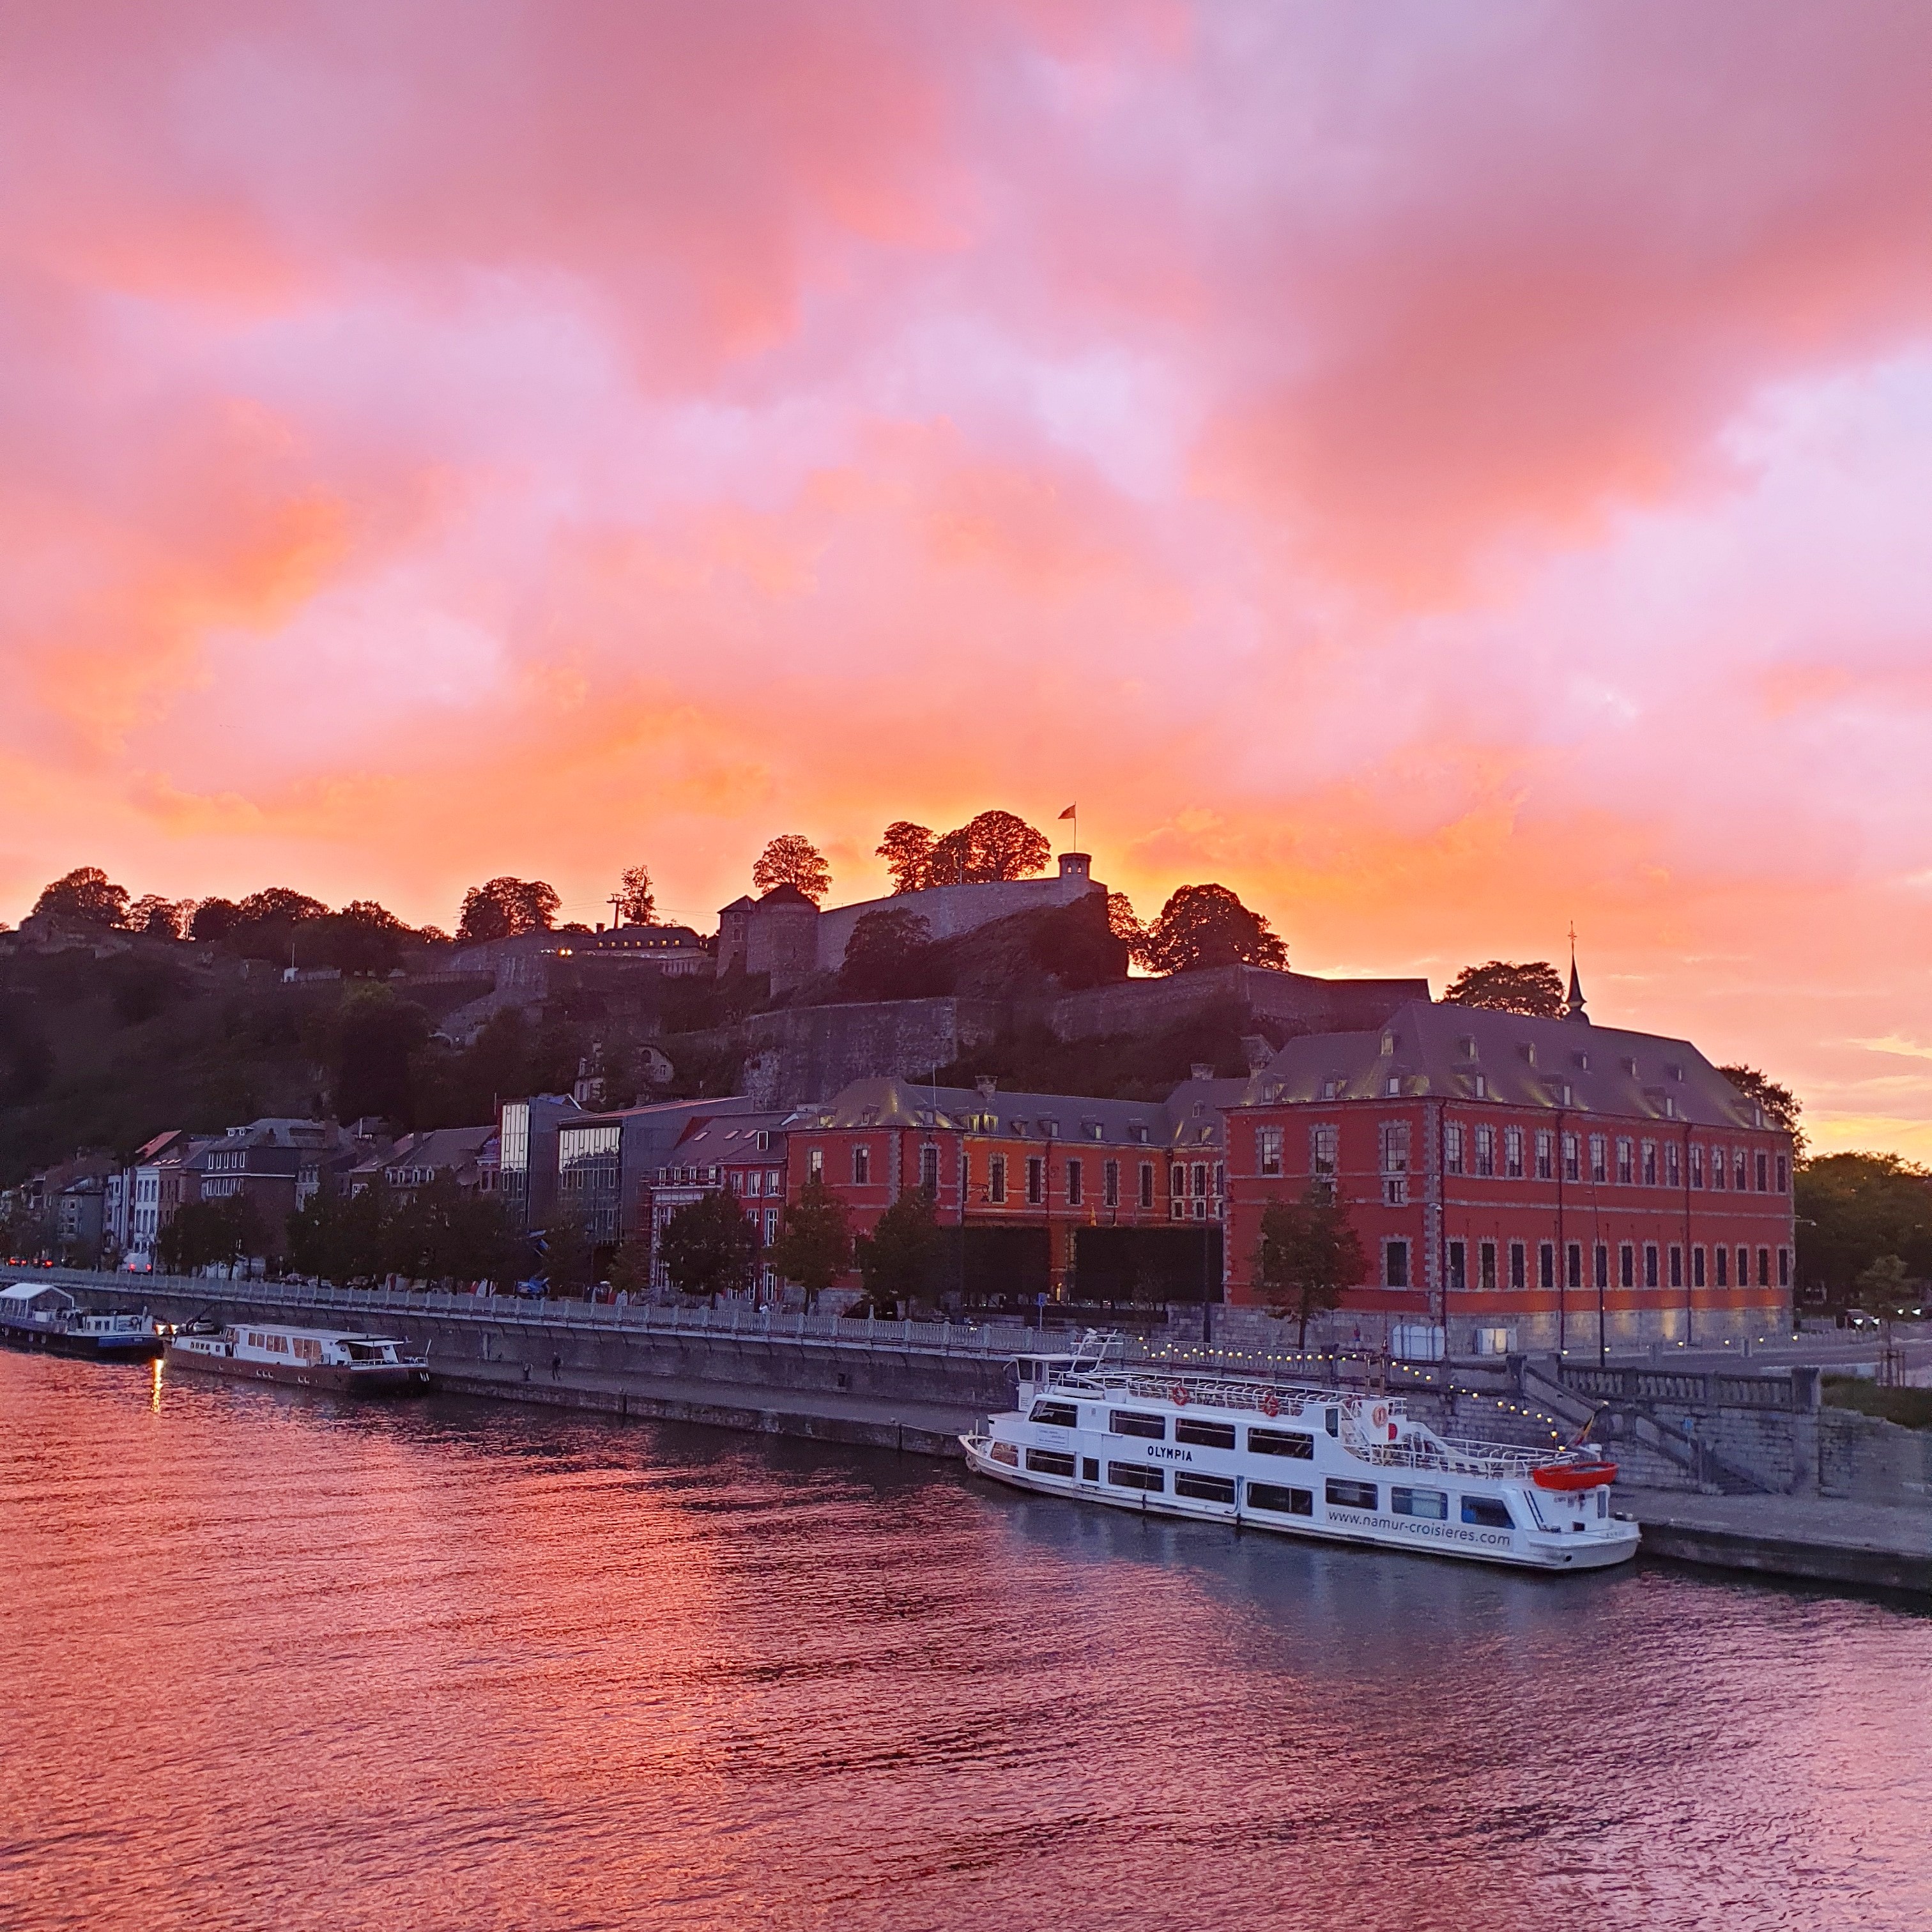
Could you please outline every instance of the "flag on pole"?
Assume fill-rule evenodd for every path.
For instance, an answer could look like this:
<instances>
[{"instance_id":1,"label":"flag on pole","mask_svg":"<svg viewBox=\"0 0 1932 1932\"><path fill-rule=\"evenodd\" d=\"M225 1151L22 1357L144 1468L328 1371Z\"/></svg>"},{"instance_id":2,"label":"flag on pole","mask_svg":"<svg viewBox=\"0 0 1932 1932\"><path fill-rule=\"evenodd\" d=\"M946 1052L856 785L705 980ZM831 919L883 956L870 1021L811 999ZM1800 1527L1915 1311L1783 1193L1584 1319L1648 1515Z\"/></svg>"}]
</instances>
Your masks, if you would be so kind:
<instances>
[{"instance_id":1,"label":"flag on pole","mask_svg":"<svg viewBox=\"0 0 1932 1932\"><path fill-rule=\"evenodd\" d=\"M1075 819L1077 816L1077 805L1072 805L1064 809L1058 816L1059 820L1068 820Z\"/></svg>"}]
</instances>

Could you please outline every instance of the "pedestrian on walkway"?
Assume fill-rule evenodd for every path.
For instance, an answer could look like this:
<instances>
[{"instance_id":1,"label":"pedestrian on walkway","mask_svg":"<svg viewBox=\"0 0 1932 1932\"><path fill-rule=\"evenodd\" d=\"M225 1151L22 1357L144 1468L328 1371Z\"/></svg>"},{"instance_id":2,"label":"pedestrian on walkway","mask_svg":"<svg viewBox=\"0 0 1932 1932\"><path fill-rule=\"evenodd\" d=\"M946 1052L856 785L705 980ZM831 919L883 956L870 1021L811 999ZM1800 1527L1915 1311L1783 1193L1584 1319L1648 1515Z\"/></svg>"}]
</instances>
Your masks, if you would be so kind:
<instances>
[{"instance_id":1,"label":"pedestrian on walkway","mask_svg":"<svg viewBox=\"0 0 1932 1932\"><path fill-rule=\"evenodd\" d=\"M560 1380L562 1364L560 1354L554 1354L551 1363L551 1377L554 1382Z\"/></svg>"},{"instance_id":2,"label":"pedestrian on walkway","mask_svg":"<svg viewBox=\"0 0 1932 1932\"><path fill-rule=\"evenodd\" d=\"M525 1383L528 1383L531 1378L531 1364L526 1360L522 1365L522 1378Z\"/></svg>"}]
</instances>

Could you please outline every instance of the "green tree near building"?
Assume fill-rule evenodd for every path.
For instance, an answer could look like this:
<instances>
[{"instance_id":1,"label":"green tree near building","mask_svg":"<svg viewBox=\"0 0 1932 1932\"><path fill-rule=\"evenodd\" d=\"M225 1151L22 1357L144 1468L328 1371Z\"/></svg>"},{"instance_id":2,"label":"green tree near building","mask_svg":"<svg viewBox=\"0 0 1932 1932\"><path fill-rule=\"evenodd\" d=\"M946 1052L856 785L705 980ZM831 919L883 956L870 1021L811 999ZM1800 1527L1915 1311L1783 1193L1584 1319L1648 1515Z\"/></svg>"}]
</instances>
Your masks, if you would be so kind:
<instances>
[{"instance_id":1,"label":"green tree near building","mask_svg":"<svg viewBox=\"0 0 1932 1932\"><path fill-rule=\"evenodd\" d=\"M933 1196L924 1189L908 1190L881 1214L870 1235L858 1237L856 1245L863 1292L850 1312L890 1316L906 1315L914 1306L932 1301L932 1280L941 1240Z\"/></svg>"},{"instance_id":2,"label":"green tree near building","mask_svg":"<svg viewBox=\"0 0 1932 1932\"><path fill-rule=\"evenodd\" d=\"M1318 1183L1307 1189L1298 1202L1272 1201L1264 1209L1252 1265L1255 1282L1268 1310L1279 1317L1295 1316L1299 1324L1298 1346L1306 1348L1307 1325L1312 1316L1334 1310L1346 1291L1367 1278L1368 1256L1352 1226L1346 1206Z\"/></svg>"},{"instance_id":3,"label":"green tree near building","mask_svg":"<svg viewBox=\"0 0 1932 1932\"><path fill-rule=\"evenodd\" d=\"M1798 1168L1794 1183L1798 1278L1805 1289L1822 1288L1827 1302L1838 1306L1855 1304L1864 1274L1883 1257L1898 1258L1908 1280L1932 1279L1932 1174L1893 1154L1850 1152L1810 1159Z\"/></svg>"},{"instance_id":4,"label":"green tree near building","mask_svg":"<svg viewBox=\"0 0 1932 1932\"><path fill-rule=\"evenodd\" d=\"M815 1309L819 1297L850 1264L852 1238L844 1204L826 1186L821 1174L808 1175L797 1199L785 1209L779 1234L765 1251L764 1260L782 1279L798 1284L806 1292L808 1310Z\"/></svg>"},{"instance_id":5,"label":"green tree near building","mask_svg":"<svg viewBox=\"0 0 1932 1932\"><path fill-rule=\"evenodd\" d=\"M250 1257L268 1256L270 1244L252 1200L244 1194L220 1200L187 1202L178 1208L158 1238L155 1251L158 1267L165 1274L185 1274L208 1267L236 1267Z\"/></svg>"},{"instance_id":6,"label":"green tree near building","mask_svg":"<svg viewBox=\"0 0 1932 1932\"><path fill-rule=\"evenodd\" d=\"M705 1296L714 1306L718 1294L736 1292L748 1283L758 1246L756 1230L728 1190L716 1190L672 1214L658 1238L658 1253L672 1282L686 1294Z\"/></svg>"},{"instance_id":7,"label":"green tree near building","mask_svg":"<svg viewBox=\"0 0 1932 1932\"><path fill-rule=\"evenodd\" d=\"M389 1208L386 1190L376 1184L351 1197L340 1193L326 1182L289 1220L288 1258L295 1272L340 1286L369 1282L388 1272L386 1240Z\"/></svg>"},{"instance_id":8,"label":"green tree near building","mask_svg":"<svg viewBox=\"0 0 1932 1932\"><path fill-rule=\"evenodd\" d=\"M1284 943L1271 930L1265 918L1246 908L1235 893L1220 884L1183 885L1172 894L1143 938L1139 956L1150 971L1163 975L1239 964L1286 970L1288 956Z\"/></svg>"},{"instance_id":9,"label":"green tree near building","mask_svg":"<svg viewBox=\"0 0 1932 1932\"><path fill-rule=\"evenodd\" d=\"M1565 987L1555 967L1546 960L1515 963L1494 958L1481 964L1466 967L1442 995L1442 1002L1545 1018L1562 1018L1565 1012Z\"/></svg>"}]
</instances>

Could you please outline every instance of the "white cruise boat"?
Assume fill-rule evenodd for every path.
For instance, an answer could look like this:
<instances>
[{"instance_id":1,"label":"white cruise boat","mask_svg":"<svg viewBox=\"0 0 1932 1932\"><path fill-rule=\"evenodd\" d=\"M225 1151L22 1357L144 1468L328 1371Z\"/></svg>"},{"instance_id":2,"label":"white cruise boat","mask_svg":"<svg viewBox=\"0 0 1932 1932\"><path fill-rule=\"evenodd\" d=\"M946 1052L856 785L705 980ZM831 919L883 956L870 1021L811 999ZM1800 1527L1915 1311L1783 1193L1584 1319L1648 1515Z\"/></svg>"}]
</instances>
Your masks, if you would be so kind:
<instances>
[{"instance_id":1,"label":"white cruise boat","mask_svg":"<svg viewBox=\"0 0 1932 1932\"><path fill-rule=\"evenodd\" d=\"M310 1330L272 1324L243 1322L206 1334L185 1329L169 1336L164 1360L172 1367L357 1394L406 1394L426 1390L431 1381L426 1358L407 1355L398 1340L350 1332Z\"/></svg>"},{"instance_id":2,"label":"white cruise boat","mask_svg":"<svg viewBox=\"0 0 1932 1932\"><path fill-rule=\"evenodd\" d=\"M1603 1568L1634 1556L1638 1526L1610 1510L1615 1466L1592 1450L1546 1451L1447 1439L1407 1414L1401 1398L1120 1364L1091 1342L1078 1354L1018 1358L1018 1407L961 1439L972 1470L1013 1486L1130 1509L1336 1541L1546 1570Z\"/></svg>"}]
</instances>

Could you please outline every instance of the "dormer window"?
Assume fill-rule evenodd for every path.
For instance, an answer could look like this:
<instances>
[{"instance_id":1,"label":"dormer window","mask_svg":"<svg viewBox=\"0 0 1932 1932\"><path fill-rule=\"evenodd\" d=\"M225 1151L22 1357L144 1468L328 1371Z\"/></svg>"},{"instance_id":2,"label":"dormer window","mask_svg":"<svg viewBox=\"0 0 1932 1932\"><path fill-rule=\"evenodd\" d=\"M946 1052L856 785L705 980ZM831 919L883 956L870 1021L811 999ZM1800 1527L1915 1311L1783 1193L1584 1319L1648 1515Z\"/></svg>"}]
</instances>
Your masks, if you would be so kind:
<instances>
[{"instance_id":1,"label":"dormer window","mask_svg":"<svg viewBox=\"0 0 1932 1932\"><path fill-rule=\"evenodd\" d=\"M1059 1124L1056 1118L1042 1118L1039 1124L1042 1136L1048 1138L1058 1137Z\"/></svg>"},{"instance_id":2,"label":"dormer window","mask_svg":"<svg viewBox=\"0 0 1932 1932\"><path fill-rule=\"evenodd\" d=\"M1526 1062L1533 1067L1537 1064L1537 1054L1534 1043L1532 1042L1520 1042L1519 1050Z\"/></svg>"},{"instance_id":3,"label":"dormer window","mask_svg":"<svg viewBox=\"0 0 1932 1932\"><path fill-rule=\"evenodd\" d=\"M1579 1070L1590 1071L1590 1059L1587 1052L1577 1052L1573 1056L1573 1063Z\"/></svg>"},{"instance_id":4,"label":"dormer window","mask_svg":"<svg viewBox=\"0 0 1932 1932\"><path fill-rule=\"evenodd\" d=\"M1486 1076L1478 1072L1472 1077L1473 1096L1480 1100L1487 1097Z\"/></svg>"},{"instance_id":5,"label":"dormer window","mask_svg":"<svg viewBox=\"0 0 1932 1932\"><path fill-rule=\"evenodd\" d=\"M1010 1130L1015 1137L1025 1137L1028 1132L1028 1121L1023 1118L1012 1118L1009 1123Z\"/></svg>"},{"instance_id":6,"label":"dormer window","mask_svg":"<svg viewBox=\"0 0 1932 1932\"><path fill-rule=\"evenodd\" d=\"M1084 1130L1088 1138L1096 1142L1105 1138L1102 1124L1096 1120L1084 1124Z\"/></svg>"},{"instance_id":7,"label":"dormer window","mask_svg":"<svg viewBox=\"0 0 1932 1932\"><path fill-rule=\"evenodd\" d=\"M1462 1036L1457 1042L1462 1057L1472 1060L1478 1057L1478 1043L1474 1036Z\"/></svg>"},{"instance_id":8,"label":"dormer window","mask_svg":"<svg viewBox=\"0 0 1932 1932\"><path fill-rule=\"evenodd\" d=\"M1666 1076L1671 1081L1681 1083L1684 1080L1684 1071L1682 1064L1670 1064L1666 1065L1665 1070Z\"/></svg>"},{"instance_id":9,"label":"dormer window","mask_svg":"<svg viewBox=\"0 0 1932 1932\"><path fill-rule=\"evenodd\" d=\"M1385 1031L1382 1037L1380 1053L1384 1057L1391 1055L1396 1052L1398 1043L1398 1036L1393 1031Z\"/></svg>"},{"instance_id":10,"label":"dormer window","mask_svg":"<svg viewBox=\"0 0 1932 1932\"><path fill-rule=\"evenodd\" d=\"M1566 1108L1574 1107L1574 1090L1570 1083L1565 1082L1561 1084L1562 1105Z\"/></svg>"},{"instance_id":11,"label":"dormer window","mask_svg":"<svg viewBox=\"0 0 1932 1932\"><path fill-rule=\"evenodd\" d=\"M1321 1090L1322 1098L1325 1100L1334 1100L1340 1096L1343 1083L1339 1077L1329 1077L1322 1082Z\"/></svg>"},{"instance_id":12,"label":"dormer window","mask_svg":"<svg viewBox=\"0 0 1932 1932\"><path fill-rule=\"evenodd\" d=\"M771 1136L769 1130L758 1130L755 1134L755 1145L757 1150L762 1152L770 1150Z\"/></svg>"},{"instance_id":13,"label":"dormer window","mask_svg":"<svg viewBox=\"0 0 1932 1932\"><path fill-rule=\"evenodd\" d=\"M1193 1105L1192 1111L1194 1117L1198 1119L1204 1116L1206 1112L1206 1103L1198 1100Z\"/></svg>"},{"instance_id":14,"label":"dormer window","mask_svg":"<svg viewBox=\"0 0 1932 1932\"><path fill-rule=\"evenodd\" d=\"M1390 1097L1399 1097L1402 1091L1402 1083L1401 1076L1392 1074L1386 1077L1384 1085L1384 1095Z\"/></svg>"},{"instance_id":15,"label":"dormer window","mask_svg":"<svg viewBox=\"0 0 1932 1932\"><path fill-rule=\"evenodd\" d=\"M1638 1077L1639 1072L1638 1062L1634 1056L1625 1056L1622 1060L1622 1066L1624 1072L1633 1078Z\"/></svg>"}]
</instances>

